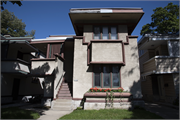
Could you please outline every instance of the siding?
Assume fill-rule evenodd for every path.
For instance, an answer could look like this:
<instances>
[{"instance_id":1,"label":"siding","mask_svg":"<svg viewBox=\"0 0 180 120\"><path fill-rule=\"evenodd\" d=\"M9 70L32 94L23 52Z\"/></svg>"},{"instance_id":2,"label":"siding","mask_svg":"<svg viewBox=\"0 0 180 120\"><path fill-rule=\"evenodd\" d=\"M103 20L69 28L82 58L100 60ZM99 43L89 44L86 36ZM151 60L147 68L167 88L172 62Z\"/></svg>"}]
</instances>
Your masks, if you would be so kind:
<instances>
[{"instance_id":1,"label":"siding","mask_svg":"<svg viewBox=\"0 0 180 120\"><path fill-rule=\"evenodd\" d=\"M142 81L141 85L143 97L144 100L148 101L152 101L153 97L152 98L153 94L152 87L151 77L149 76L147 76L146 79L146 81Z\"/></svg>"},{"instance_id":2,"label":"siding","mask_svg":"<svg viewBox=\"0 0 180 120\"><path fill-rule=\"evenodd\" d=\"M172 74L168 75L163 75L164 83L164 84L168 84L168 87L164 87L165 91L165 94L166 102L170 103L174 103L173 102L176 97L174 85L173 78Z\"/></svg>"},{"instance_id":3,"label":"siding","mask_svg":"<svg viewBox=\"0 0 180 120\"><path fill-rule=\"evenodd\" d=\"M173 78L172 74L168 75L163 75L164 83L164 84L168 84L168 87L164 87L165 89L165 95L168 96L175 96L175 90L174 85Z\"/></svg>"},{"instance_id":4,"label":"siding","mask_svg":"<svg viewBox=\"0 0 180 120\"><path fill-rule=\"evenodd\" d=\"M143 70L144 74L145 72L149 72L155 70L156 70L155 61L155 59L153 59L148 62L144 64L143 63L143 68L144 72Z\"/></svg>"},{"instance_id":5,"label":"siding","mask_svg":"<svg viewBox=\"0 0 180 120\"><path fill-rule=\"evenodd\" d=\"M149 55L147 51L146 53L142 55L139 59L140 65L140 71L142 74L143 70L143 63L149 59Z\"/></svg>"}]
</instances>

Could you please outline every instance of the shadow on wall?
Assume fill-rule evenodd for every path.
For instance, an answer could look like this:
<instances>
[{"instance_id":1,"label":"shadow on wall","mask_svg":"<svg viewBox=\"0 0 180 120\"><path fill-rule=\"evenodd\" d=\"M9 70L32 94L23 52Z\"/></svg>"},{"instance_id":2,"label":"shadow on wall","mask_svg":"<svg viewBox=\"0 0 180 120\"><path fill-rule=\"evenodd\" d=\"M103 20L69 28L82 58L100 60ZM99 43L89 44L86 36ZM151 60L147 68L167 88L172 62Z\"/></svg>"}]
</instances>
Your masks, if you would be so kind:
<instances>
[{"instance_id":1,"label":"shadow on wall","mask_svg":"<svg viewBox=\"0 0 180 120\"><path fill-rule=\"evenodd\" d=\"M134 52L131 54L131 59L137 60L136 61L135 65L136 64L137 64L136 66L133 67L129 70L127 70L123 73L122 74L123 77L127 77L128 76L129 77L134 74L135 70L138 70L136 69L140 70L140 69L138 64L139 62L139 56L136 52L138 51L138 47L137 46L135 47L131 47L131 49L130 50ZM141 84L140 77L141 76L137 75L139 77L138 80L134 80L132 85L129 87L130 92L133 94L133 98L142 98ZM140 72L139 70L139 75L140 73Z\"/></svg>"},{"instance_id":2,"label":"shadow on wall","mask_svg":"<svg viewBox=\"0 0 180 120\"><path fill-rule=\"evenodd\" d=\"M140 88L141 88L141 81L140 80L136 81L138 82L134 81L132 86L130 88L130 93L134 94L133 95L133 98L142 98L142 92Z\"/></svg>"},{"instance_id":3,"label":"shadow on wall","mask_svg":"<svg viewBox=\"0 0 180 120\"><path fill-rule=\"evenodd\" d=\"M139 55L135 53L131 54L131 59L137 59L137 62L139 62ZM138 49L138 47L131 47L131 51L137 51Z\"/></svg>"},{"instance_id":4,"label":"shadow on wall","mask_svg":"<svg viewBox=\"0 0 180 120\"><path fill-rule=\"evenodd\" d=\"M41 73L39 74L44 74L50 70L50 67L47 61L46 63L45 63L41 66L40 66L37 68L31 70L31 73L37 74ZM54 72L54 71L53 70L53 72Z\"/></svg>"},{"instance_id":5,"label":"shadow on wall","mask_svg":"<svg viewBox=\"0 0 180 120\"><path fill-rule=\"evenodd\" d=\"M178 72L179 70L179 59L178 58L174 58L170 59L168 58L166 59L156 59L157 63L156 61L157 67L157 71L170 72L168 71L174 72Z\"/></svg>"}]
</instances>

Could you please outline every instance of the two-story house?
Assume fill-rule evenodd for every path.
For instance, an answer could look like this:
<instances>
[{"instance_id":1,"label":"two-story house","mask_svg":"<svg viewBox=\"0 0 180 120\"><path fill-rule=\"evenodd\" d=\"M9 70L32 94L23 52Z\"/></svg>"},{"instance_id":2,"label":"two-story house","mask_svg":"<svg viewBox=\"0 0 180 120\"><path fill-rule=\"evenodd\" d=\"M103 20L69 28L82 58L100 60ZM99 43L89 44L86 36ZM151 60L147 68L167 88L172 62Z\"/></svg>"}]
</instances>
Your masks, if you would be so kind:
<instances>
[{"instance_id":1,"label":"two-story house","mask_svg":"<svg viewBox=\"0 0 180 120\"><path fill-rule=\"evenodd\" d=\"M179 98L179 39L180 39L178 35L172 35L152 34L146 34L139 40L138 44L139 56L140 67L141 77L141 84L142 92L144 100L149 101L158 101L172 103L178 96Z\"/></svg>"},{"instance_id":2,"label":"two-story house","mask_svg":"<svg viewBox=\"0 0 180 120\"><path fill-rule=\"evenodd\" d=\"M33 37L12 37L8 35L4 36L1 35L1 103L9 103L13 101L17 101L23 97L23 96L34 95L43 95L43 86L42 81L35 80L34 78L35 77L30 74L31 68L31 60L29 59L36 58L44 58L44 55L40 53L40 51L36 48L29 44L32 38Z\"/></svg>"},{"instance_id":3,"label":"two-story house","mask_svg":"<svg viewBox=\"0 0 180 120\"><path fill-rule=\"evenodd\" d=\"M31 59L31 70L30 75L37 78L42 81L44 81L44 97L45 103L56 107L56 101L63 99L68 99L72 101L73 105L73 109L80 105L81 99L82 101L84 95L89 89L93 87L106 88L115 88L122 87L133 94L133 98L137 100L142 98L140 78L139 62L137 42L137 36L132 36L131 34L140 20L144 13L142 8L84 8L80 9L70 9L69 15L76 34L77 35L52 35L44 39L31 39L30 44L31 45L41 51L41 53L45 55L45 58L35 58ZM93 105L96 103L91 101Z\"/></svg>"}]
</instances>

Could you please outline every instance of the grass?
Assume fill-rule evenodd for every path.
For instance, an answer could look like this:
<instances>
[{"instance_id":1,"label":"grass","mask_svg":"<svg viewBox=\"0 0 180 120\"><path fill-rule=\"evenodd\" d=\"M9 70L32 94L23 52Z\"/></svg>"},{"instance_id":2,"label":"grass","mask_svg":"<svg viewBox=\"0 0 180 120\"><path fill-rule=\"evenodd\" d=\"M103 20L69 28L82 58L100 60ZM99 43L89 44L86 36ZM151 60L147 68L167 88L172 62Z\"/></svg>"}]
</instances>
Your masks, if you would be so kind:
<instances>
[{"instance_id":1,"label":"grass","mask_svg":"<svg viewBox=\"0 0 180 120\"><path fill-rule=\"evenodd\" d=\"M99 110L75 110L71 113L60 118L59 119L59 120L62 119L163 119L163 118L153 113L147 111L143 109L135 109L132 111L120 109L101 109Z\"/></svg>"},{"instance_id":2,"label":"grass","mask_svg":"<svg viewBox=\"0 0 180 120\"><path fill-rule=\"evenodd\" d=\"M2 108L1 111L1 119L36 119L40 117L39 113L29 110L26 110L15 107L12 107L8 108Z\"/></svg>"}]
</instances>

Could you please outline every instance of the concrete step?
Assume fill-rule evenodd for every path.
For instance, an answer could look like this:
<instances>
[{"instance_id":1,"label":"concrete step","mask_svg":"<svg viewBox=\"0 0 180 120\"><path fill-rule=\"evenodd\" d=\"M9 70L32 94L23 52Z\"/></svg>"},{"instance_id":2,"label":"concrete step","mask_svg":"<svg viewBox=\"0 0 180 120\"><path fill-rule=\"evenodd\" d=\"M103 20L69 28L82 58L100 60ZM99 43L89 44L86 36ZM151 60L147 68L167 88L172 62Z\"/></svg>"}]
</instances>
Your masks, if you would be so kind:
<instances>
[{"instance_id":1,"label":"concrete step","mask_svg":"<svg viewBox=\"0 0 180 120\"><path fill-rule=\"evenodd\" d=\"M71 99L72 101L72 97L57 97L57 99Z\"/></svg>"},{"instance_id":2,"label":"concrete step","mask_svg":"<svg viewBox=\"0 0 180 120\"><path fill-rule=\"evenodd\" d=\"M68 86L68 83L62 83L62 86Z\"/></svg>"},{"instance_id":3,"label":"concrete step","mask_svg":"<svg viewBox=\"0 0 180 120\"><path fill-rule=\"evenodd\" d=\"M58 97L71 97L71 94L67 94L62 93L58 94Z\"/></svg>"},{"instance_id":4,"label":"concrete step","mask_svg":"<svg viewBox=\"0 0 180 120\"><path fill-rule=\"evenodd\" d=\"M69 90L69 87L67 86L61 86L61 88L68 88Z\"/></svg>"},{"instance_id":5,"label":"concrete step","mask_svg":"<svg viewBox=\"0 0 180 120\"><path fill-rule=\"evenodd\" d=\"M56 99L56 102L62 102L71 103L73 101L69 99ZM72 98L72 97L71 96L71 98Z\"/></svg>"},{"instance_id":6,"label":"concrete step","mask_svg":"<svg viewBox=\"0 0 180 120\"><path fill-rule=\"evenodd\" d=\"M71 106L66 107L60 106L55 106L51 109L57 111L70 111L71 110Z\"/></svg>"},{"instance_id":7,"label":"concrete step","mask_svg":"<svg viewBox=\"0 0 180 120\"><path fill-rule=\"evenodd\" d=\"M70 102L54 102L54 106L71 106L72 103Z\"/></svg>"},{"instance_id":8,"label":"concrete step","mask_svg":"<svg viewBox=\"0 0 180 120\"><path fill-rule=\"evenodd\" d=\"M70 94L70 91L67 91L61 90L57 93L62 94L60 93Z\"/></svg>"}]
</instances>

